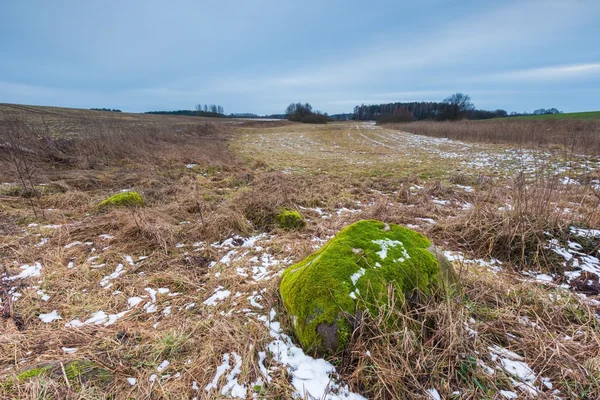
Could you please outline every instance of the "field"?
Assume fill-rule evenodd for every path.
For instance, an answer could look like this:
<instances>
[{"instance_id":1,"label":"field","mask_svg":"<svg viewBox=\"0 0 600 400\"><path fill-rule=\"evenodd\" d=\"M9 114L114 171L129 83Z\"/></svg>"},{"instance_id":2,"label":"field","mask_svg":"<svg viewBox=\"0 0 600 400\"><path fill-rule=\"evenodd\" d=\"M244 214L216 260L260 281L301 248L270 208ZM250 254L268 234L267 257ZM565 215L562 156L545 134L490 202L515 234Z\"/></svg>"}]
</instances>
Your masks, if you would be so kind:
<instances>
[{"instance_id":1,"label":"field","mask_svg":"<svg viewBox=\"0 0 600 400\"><path fill-rule=\"evenodd\" d=\"M418 135L408 129L414 124L382 127L367 123L343 122L317 126L277 121L245 121L111 113L36 107L0 106L0 255L4 269L0 294L0 398L83 398L266 398L386 399L405 398L600 398L600 154L556 140L541 144L534 140L515 141L498 133L498 141L470 136L458 140L436 125ZM443 302L416 304L401 310L364 314L345 351L324 360L302 351L295 340L278 292L281 271L320 248L344 226L364 218L405 225L428 236L455 265L463 290ZM98 204L109 196L126 191L138 191L144 199L143 207L99 209ZM277 228L274 216L282 207L300 211L308 222L301 231Z\"/></svg>"},{"instance_id":2,"label":"field","mask_svg":"<svg viewBox=\"0 0 600 400\"><path fill-rule=\"evenodd\" d=\"M600 111L591 111L589 112L579 112L569 113L555 114L537 115L521 116L517 117L501 118L504 120L508 119L529 120L542 120L565 119L600 119Z\"/></svg>"},{"instance_id":3,"label":"field","mask_svg":"<svg viewBox=\"0 0 600 400\"><path fill-rule=\"evenodd\" d=\"M593 156L600 154L600 119L526 119L502 119L472 121L468 120L439 122L427 121L421 121L398 124L387 124L388 128L440 138L448 138L471 142L498 143L505 143L517 148L524 148L535 149L544 148L553 152L561 151L567 155L571 153L586 154Z\"/></svg>"}]
</instances>

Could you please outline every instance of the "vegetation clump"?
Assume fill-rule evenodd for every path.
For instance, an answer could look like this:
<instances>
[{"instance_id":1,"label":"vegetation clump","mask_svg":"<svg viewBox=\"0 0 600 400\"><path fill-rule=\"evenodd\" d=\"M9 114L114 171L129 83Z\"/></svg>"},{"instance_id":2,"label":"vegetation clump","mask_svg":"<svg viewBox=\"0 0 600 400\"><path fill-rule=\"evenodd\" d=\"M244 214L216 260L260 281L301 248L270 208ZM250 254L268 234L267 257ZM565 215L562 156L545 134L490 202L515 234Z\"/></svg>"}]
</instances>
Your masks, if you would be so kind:
<instances>
[{"instance_id":1,"label":"vegetation clump","mask_svg":"<svg viewBox=\"0 0 600 400\"><path fill-rule=\"evenodd\" d=\"M388 303L388 286L393 286L397 300L401 305L408 299L413 301L422 295L430 297L454 285L452 266L447 261L441 262L439 253L433 249L428 239L419 233L398 225L372 220L363 220L350 225L341 231L318 251L284 271L280 291L285 307L291 317L295 334L306 351L324 354L342 350L348 342L353 328L352 320L366 310L376 313L378 308Z\"/></svg>"},{"instance_id":2,"label":"vegetation clump","mask_svg":"<svg viewBox=\"0 0 600 400\"><path fill-rule=\"evenodd\" d=\"M116 194L103 201L99 203L98 208L103 209L111 207L140 207L144 205L143 197L138 193L134 191L129 191Z\"/></svg>"},{"instance_id":3,"label":"vegetation clump","mask_svg":"<svg viewBox=\"0 0 600 400\"><path fill-rule=\"evenodd\" d=\"M276 222L278 227L289 230L294 230L303 228L306 224L305 220L301 214L297 210L282 209L275 217Z\"/></svg>"},{"instance_id":4,"label":"vegetation clump","mask_svg":"<svg viewBox=\"0 0 600 400\"><path fill-rule=\"evenodd\" d=\"M46 364L27 369L17 375L18 381L24 381L44 376L54 379L62 379L63 375L68 379L70 383L75 385L90 382L92 382L97 385L103 385L109 383L112 379L112 374L107 370L101 367L95 363L86 359L67 361L62 363L54 361Z\"/></svg>"},{"instance_id":5,"label":"vegetation clump","mask_svg":"<svg viewBox=\"0 0 600 400\"><path fill-rule=\"evenodd\" d=\"M29 369L26 370L17 375L17 379L20 380L26 380L40 376L43 376L49 373L51 369L51 366L43 366L41 367L36 367Z\"/></svg>"},{"instance_id":6,"label":"vegetation clump","mask_svg":"<svg viewBox=\"0 0 600 400\"><path fill-rule=\"evenodd\" d=\"M288 120L290 121L314 124L325 124L329 121L329 117L327 113L323 113L317 110L313 111L312 105L308 103L303 104L301 103L291 103L286 110L286 115Z\"/></svg>"}]
</instances>

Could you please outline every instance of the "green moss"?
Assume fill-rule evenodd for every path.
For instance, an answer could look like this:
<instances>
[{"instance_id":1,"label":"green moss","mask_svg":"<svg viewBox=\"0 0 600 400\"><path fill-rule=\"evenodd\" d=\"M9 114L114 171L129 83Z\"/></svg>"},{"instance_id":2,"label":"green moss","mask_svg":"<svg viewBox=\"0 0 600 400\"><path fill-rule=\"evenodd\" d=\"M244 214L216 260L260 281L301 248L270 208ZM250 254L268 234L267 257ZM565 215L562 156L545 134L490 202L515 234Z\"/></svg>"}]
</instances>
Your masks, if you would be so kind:
<instances>
[{"instance_id":1,"label":"green moss","mask_svg":"<svg viewBox=\"0 0 600 400\"><path fill-rule=\"evenodd\" d=\"M99 203L98 208L101 209L109 207L139 207L143 206L144 202L142 197L139 193L131 191L132 192L124 192L116 194L103 201Z\"/></svg>"},{"instance_id":2,"label":"green moss","mask_svg":"<svg viewBox=\"0 0 600 400\"><path fill-rule=\"evenodd\" d=\"M275 217L275 221L280 228L291 230L298 229L304 227L306 223L302 215L296 210L282 209Z\"/></svg>"},{"instance_id":3,"label":"green moss","mask_svg":"<svg viewBox=\"0 0 600 400\"><path fill-rule=\"evenodd\" d=\"M90 382L98 386L102 386L108 384L112 379L112 374L93 362L88 360L83 359L64 362L61 367L61 362L55 361L39 366L25 370L18 375L17 379L21 381L43 376L52 379L58 379L62 381L63 374L62 369L63 367L68 380L73 385Z\"/></svg>"},{"instance_id":4,"label":"green moss","mask_svg":"<svg viewBox=\"0 0 600 400\"><path fill-rule=\"evenodd\" d=\"M88 360L76 360L70 362L64 366L66 375L70 382L74 384L93 381L96 384L106 384L113 378L110 372L102 368L93 362Z\"/></svg>"},{"instance_id":5,"label":"green moss","mask_svg":"<svg viewBox=\"0 0 600 400\"><path fill-rule=\"evenodd\" d=\"M17 379L20 380L27 380L35 377L47 375L50 371L51 370L51 366L45 366L41 367L37 367L26 370L17 375Z\"/></svg>"},{"instance_id":6,"label":"green moss","mask_svg":"<svg viewBox=\"0 0 600 400\"><path fill-rule=\"evenodd\" d=\"M428 239L419 233L398 225L371 220L355 222L341 231L318 251L300 262L287 268L283 273L280 292L285 307L291 317L295 334L304 349L310 352L325 353L341 350L347 343L352 331L352 324L349 317L355 316L360 309L375 312L379 306L387 303L388 284L394 286L398 301L403 302L406 297L416 292L427 295L440 288L447 274L441 273L439 260L430 249L431 244ZM327 335L317 330L327 328L337 330L337 339L334 343L325 340Z\"/></svg>"}]
</instances>

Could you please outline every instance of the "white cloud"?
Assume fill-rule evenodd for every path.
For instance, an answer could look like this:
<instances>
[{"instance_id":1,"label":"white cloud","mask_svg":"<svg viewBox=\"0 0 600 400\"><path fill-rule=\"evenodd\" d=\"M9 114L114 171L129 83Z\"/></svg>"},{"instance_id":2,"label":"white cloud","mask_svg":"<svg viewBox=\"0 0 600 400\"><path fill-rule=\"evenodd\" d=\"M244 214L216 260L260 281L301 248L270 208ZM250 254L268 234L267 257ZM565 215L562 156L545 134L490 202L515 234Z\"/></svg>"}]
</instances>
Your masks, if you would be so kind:
<instances>
[{"instance_id":1,"label":"white cloud","mask_svg":"<svg viewBox=\"0 0 600 400\"><path fill-rule=\"evenodd\" d=\"M538 47L546 43L551 44L557 35L600 14L600 8L585 2L576 3L556 0L542 1L531 0L523 2L514 2L476 14L467 15L461 20L455 20L428 33L418 32L414 38L404 35L397 38L392 31L384 36L388 38L375 46L371 43L359 45L352 53L345 52L315 65L302 67L290 72L278 75L273 73L263 77L239 78L223 84L218 90L230 93L263 93L275 90L311 89L349 85L359 86L382 82L396 86L413 84L416 79L427 82L443 75L443 80L448 81L450 75L455 80L463 80L465 72L461 77L460 66L484 64L490 60L501 59L532 47ZM446 67L459 67L459 74L443 73Z\"/></svg>"},{"instance_id":2,"label":"white cloud","mask_svg":"<svg viewBox=\"0 0 600 400\"><path fill-rule=\"evenodd\" d=\"M479 81L556 81L581 78L588 78L594 76L600 76L600 63L588 63L586 64L573 64L552 66L537 68L524 69L504 72L476 78Z\"/></svg>"}]
</instances>

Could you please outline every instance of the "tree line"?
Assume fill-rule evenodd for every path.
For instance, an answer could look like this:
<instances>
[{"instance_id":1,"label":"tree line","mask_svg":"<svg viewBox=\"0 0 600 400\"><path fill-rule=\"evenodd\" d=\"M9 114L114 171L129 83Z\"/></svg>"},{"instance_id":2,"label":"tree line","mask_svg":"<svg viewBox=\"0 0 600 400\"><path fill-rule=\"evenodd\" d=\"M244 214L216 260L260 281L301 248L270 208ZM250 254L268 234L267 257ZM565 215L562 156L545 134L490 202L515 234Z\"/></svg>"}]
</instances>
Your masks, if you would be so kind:
<instances>
[{"instance_id":1,"label":"tree line","mask_svg":"<svg viewBox=\"0 0 600 400\"><path fill-rule=\"evenodd\" d=\"M470 96L462 93L455 93L442 101L402 102L355 106L353 120L376 120L381 123L396 122L406 122L424 120L442 121L447 120L470 119L487 119L507 116L507 111L499 109L492 111L476 109L471 101Z\"/></svg>"},{"instance_id":2,"label":"tree line","mask_svg":"<svg viewBox=\"0 0 600 400\"><path fill-rule=\"evenodd\" d=\"M90 110L98 111L113 112L122 112L122 111L118 109L102 108L90 108Z\"/></svg>"}]
</instances>

